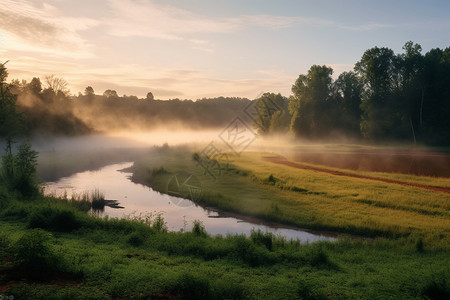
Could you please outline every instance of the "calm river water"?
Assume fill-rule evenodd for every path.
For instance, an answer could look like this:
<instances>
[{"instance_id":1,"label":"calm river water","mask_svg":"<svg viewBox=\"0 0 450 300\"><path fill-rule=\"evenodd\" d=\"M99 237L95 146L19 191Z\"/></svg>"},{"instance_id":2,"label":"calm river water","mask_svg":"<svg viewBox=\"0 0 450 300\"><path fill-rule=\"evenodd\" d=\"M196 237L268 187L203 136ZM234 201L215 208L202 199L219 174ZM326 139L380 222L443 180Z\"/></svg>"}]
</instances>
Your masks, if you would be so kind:
<instances>
[{"instance_id":1,"label":"calm river water","mask_svg":"<svg viewBox=\"0 0 450 300\"><path fill-rule=\"evenodd\" d=\"M194 220L200 220L205 227L207 232L213 235L220 234L242 234L249 235L252 229L259 229L283 236L289 239L298 239L302 242L312 242L320 240L335 240L337 237L326 234L314 233L284 227L277 224L260 222L255 220L241 219L233 217L223 217L216 211L198 206L186 199L182 201L183 205L178 205L181 199L157 192L146 186L133 183L130 179L131 174L119 170L131 167L132 162L108 165L96 171L88 171L77 173L71 176L62 178L55 182L48 182L45 189L45 193L60 196L66 194L70 198L74 193L79 194L83 192L97 189L104 193L107 200L116 200L122 208L113 208L106 206L104 211L99 215L120 218L127 216L142 216L162 214L169 230L173 231L190 230Z\"/></svg>"}]
</instances>

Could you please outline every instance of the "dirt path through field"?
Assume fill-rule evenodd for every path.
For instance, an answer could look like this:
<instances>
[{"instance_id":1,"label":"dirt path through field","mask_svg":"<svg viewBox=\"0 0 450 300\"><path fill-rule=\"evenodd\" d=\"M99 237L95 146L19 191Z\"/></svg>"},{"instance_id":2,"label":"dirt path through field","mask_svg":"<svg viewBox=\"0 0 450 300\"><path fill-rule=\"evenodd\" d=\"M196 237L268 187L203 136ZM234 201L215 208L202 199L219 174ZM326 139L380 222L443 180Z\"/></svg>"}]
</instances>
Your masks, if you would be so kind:
<instances>
[{"instance_id":1,"label":"dirt path through field","mask_svg":"<svg viewBox=\"0 0 450 300\"><path fill-rule=\"evenodd\" d=\"M424 189L438 191L446 193L450 193L450 189L448 188L426 185L395 180L385 179L354 174L346 173L337 171L333 171L316 167L312 167L303 165L302 164L287 160L284 156L267 156L262 158L263 160L278 164L284 165L299 169L308 170L324 173L337 176L342 176L370 180L388 183L393 184L397 184L406 186L410 186Z\"/></svg>"}]
</instances>

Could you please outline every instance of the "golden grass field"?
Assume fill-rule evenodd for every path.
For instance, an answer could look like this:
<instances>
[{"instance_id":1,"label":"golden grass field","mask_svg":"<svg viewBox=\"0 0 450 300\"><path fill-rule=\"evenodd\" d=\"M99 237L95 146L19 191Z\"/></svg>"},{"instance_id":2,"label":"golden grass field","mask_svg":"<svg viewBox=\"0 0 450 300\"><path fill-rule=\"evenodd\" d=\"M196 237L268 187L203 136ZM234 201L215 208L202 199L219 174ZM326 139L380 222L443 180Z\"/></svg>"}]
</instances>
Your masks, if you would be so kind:
<instances>
[{"instance_id":1,"label":"golden grass field","mask_svg":"<svg viewBox=\"0 0 450 300\"><path fill-rule=\"evenodd\" d=\"M429 246L450 249L450 194L442 192L402 185L344 176L337 176L311 170L299 169L270 162L264 159L277 154L272 153L252 152L243 153L240 156L229 154L230 166L213 180L192 158L192 152L187 149L160 152L136 164L136 178L142 179L146 176L154 189L164 192L167 187L167 183L173 175L182 172L192 173L200 180L202 187L202 196L197 201L200 205L210 206L304 228L334 231L344 233L375 237L409 237L413 239L422 238ZM450 187L450 179L386 173L361 172L322 167L328 170L379 178L399 180L406 182L445 187ZM168 173L153 175L148 170L154 169L164 167ZM144 168L139 173L139 165ZM226 162L221 160L223 167Z\"/></svg>"}]
</instances>

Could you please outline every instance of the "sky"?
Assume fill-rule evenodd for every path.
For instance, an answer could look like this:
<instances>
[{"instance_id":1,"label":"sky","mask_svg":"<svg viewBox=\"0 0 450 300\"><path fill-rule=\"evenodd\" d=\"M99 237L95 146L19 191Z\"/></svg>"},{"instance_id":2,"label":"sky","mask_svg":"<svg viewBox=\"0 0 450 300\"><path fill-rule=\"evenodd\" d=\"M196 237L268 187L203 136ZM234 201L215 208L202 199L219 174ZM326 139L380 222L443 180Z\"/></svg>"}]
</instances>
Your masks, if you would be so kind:
<instances>
[{"instance_id":1,"label":"sky","mask_svg":"<svg viewBox=\"0 0 450 300\"><path fill-rule=\"evenodd\" d=\"M306 74L312 64L332 66L335 78L342 72L351 70L366 50L376 46L389 48L401 54L403 45L410 40L421 45L424 53L433 48L446 48L450 46L450 1L382 0L377 1L355 0L321 0L313 1L291 0L217 0L48 0L44 1L22 0L0 0L0 62L8 61L9 80L16 78L29 81L38 76L43 82L46 75L61 77L67 81L72 94L82 93L87 86L92 86L96 94L101 94L107 89L116 90L118 94L144 97L151 91L156 99L196 99L222 96L255 98L264 92L280 93L285 96L290 96L292 85L300 74Z\"/></svg>"}]
</instances>

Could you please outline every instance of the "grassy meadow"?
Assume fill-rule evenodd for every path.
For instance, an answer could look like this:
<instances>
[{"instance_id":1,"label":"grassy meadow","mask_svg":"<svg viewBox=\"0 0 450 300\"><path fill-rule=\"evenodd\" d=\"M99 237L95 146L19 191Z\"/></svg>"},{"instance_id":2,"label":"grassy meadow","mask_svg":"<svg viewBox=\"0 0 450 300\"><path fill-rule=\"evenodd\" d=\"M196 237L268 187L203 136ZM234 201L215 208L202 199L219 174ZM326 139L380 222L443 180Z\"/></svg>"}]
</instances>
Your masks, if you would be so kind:
<instances>
[{"instance_id":1,"label":"grassy meadow","mask_svg":"<svg viewBox=\"0 0 450 300\"><path fill-rule=\"evenodd\" d=\"M310 229L327 230L371 237L405 237L411 239L422 239L430 247L450 249L450 194L408 186L342 176L338 176L307 170L298 169L266 161L262 158L277 155L272 153L244 153L239 156L229 154L228 160L222 160L223 172L214 179L205 173L204 169L192 158L192 153L186 150L172 150L171 152L161 151L146 158L135 165L134 180L149 184L155 189L165 193L169 179L178 173L187 172L194 174L202 184L202 195L195 201L204 206L209 206ZM359 172L327 168L331 170L352 174L424 184L431 184L445 187L450 185L450 178L431 178L398 174ZM156 172L162 169L166 172Z\"/></svg>"},{"instance_id":2,"label":"grassy meadow","mask_svg":"<svg viewBox=\"0 0 450 300\"><path fill-rule=\"evenodd\" d=\"M274 153L246 153L239 156L229 156L229 166L213 180L194 160L193 149L186 147L170 148L164 147L148 153L134 164L134 180L145 183L162 192L167 192L169 181L177 174L193 173L201 184L202 192L197 202L203 205L305 228L346 233L335 242L322 242L303 244L255 230L249 238L242 235L209 236L199 221L195 223L191 232L168 232L161 217L151 215L120 220L94 217L89 214L93 199L61 199L39 195L26 197L9 190L0 183L0 295L22 299L447 299L450 294L449 195L445 193L360 179L337 176L270 163L262 159ZM389 174L374 174L378 176L404 176ZM444 185L448 179L439 179ZM427 178L417 178L418 182Z\"/></svg>"}]
</instances>

